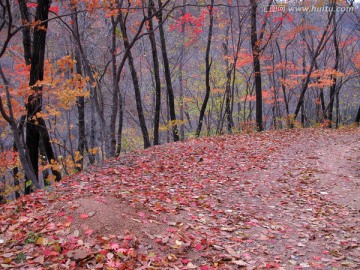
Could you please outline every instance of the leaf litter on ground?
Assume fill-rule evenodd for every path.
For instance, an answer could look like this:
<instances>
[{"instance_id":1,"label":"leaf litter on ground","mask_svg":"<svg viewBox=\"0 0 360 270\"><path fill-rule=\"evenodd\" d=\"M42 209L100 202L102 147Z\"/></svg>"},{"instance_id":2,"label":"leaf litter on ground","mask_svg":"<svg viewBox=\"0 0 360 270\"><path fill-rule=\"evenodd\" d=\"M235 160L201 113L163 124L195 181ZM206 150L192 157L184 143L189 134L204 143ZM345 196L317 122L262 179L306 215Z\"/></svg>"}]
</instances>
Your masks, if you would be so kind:
<instances>
[{"instance_id":1,"label":"leaf litter on ground","mask_svg":"<svg viewBox=\"0 0 360 270\"><path fill-rule=\"evenodd\" d=\"M358 128L337 130L315 129L286 130L247 134L238 134L197 139L154 147L109 160L80 173L67 178L52 189L39 191L2 206L0 216L0 267L6 269L25 269L30 268L53 269L323 269L360 269L360 132Z\"/></svg>"}]
</instances>

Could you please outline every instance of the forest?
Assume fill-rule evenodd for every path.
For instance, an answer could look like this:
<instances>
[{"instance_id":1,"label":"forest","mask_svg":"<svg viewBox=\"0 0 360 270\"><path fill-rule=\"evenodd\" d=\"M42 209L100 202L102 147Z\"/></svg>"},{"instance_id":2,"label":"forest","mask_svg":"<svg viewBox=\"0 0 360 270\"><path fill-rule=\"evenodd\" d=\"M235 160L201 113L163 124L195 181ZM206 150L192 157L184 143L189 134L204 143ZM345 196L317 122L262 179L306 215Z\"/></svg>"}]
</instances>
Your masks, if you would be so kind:
<instances>
[{"instance_id":1,"label":"forest","mask_svg":"<svg viewBox=\"0 0 360 270\"><path fill-rule=\"evenodd\" d=\"M215 0L203 1L181 0L87 0L54 1L0 0L0 61L1 91L0 95L1 201L14 199L80 171L111 157L119 156L137 149L199 137L244 132L306 127L319 127L336 128L360 121L360 55L359 51L360 15L356 1L301 1Z\"/></svg>"},{"instance_id":2,"label":"forest","mask_svg":"<svg viewBox=\"0 0 360 270\"><path fill-rule=\"evenodd\" d=\"M360 269L360 4L357 0L49 0L0 0L0 269L100 269L114 270L139 269L197 269L204 270L227 269L271 269L286 270L315 269L327 270Z\"/></svg>"}]
</instances>

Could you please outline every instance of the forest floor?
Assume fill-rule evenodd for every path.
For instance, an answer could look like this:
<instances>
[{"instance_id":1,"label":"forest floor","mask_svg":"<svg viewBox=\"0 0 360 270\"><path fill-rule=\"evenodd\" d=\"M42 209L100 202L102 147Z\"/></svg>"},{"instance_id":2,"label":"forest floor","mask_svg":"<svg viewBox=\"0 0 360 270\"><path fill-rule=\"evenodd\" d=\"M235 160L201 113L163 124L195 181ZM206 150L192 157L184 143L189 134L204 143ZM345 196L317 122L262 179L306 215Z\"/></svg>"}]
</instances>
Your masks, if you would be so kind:
<instances>
[{"instance_id":1,"label":"forest floor","mask_svg":"<svg viewBox=\"0 0 360 270\"><path fill-rule=\"evenodd\" d=\"M2 206L0 210L0 268L23 269L203 269L360 269L360 128L333 130L319 128L273 131L259 133L219 136L163 145L131 153L117 159L112 159L72 176L53 186Z\"/></svg>"}]
</instances>

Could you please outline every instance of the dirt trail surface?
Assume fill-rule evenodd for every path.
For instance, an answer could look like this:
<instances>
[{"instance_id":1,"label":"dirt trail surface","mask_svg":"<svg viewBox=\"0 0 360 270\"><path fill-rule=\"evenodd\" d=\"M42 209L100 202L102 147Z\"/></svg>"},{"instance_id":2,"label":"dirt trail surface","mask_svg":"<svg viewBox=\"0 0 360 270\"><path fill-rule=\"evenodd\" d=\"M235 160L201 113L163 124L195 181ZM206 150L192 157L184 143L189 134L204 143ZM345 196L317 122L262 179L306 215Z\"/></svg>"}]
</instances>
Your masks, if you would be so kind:
<instances>
[{"instance_id":1,"label":"dirt trail surface","mask_svg":"<svg viewBox=\"0 0 360 270\"><path fill-rule=\"evenodd\" d=\"M314 129L273 131L254 134L240 134L200 139L160 146L132 153L117 159L113 159L67 179L51 187L1 207L0 218L0 268L23 269L219 269L360 269L360 128L338 130Z\"/></svg>"}]
</instances>

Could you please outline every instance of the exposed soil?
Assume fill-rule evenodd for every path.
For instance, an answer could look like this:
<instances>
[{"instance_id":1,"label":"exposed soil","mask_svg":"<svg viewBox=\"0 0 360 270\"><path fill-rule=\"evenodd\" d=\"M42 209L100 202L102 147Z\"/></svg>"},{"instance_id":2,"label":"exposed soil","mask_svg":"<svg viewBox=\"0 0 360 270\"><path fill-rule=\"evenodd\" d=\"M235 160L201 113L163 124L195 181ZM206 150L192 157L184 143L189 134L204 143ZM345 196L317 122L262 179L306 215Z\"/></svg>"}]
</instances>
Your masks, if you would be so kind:
<instances>
[{"instance_id":1,"label":"exposed soil","mask_svg":"<svg viewBox=\"0 0 360 270\"><path fill-rule=\"evenodd\" d=\"M328 145L325 147L317 147L315 150L315 155L319 157L317 164L320 171L318 176L320 180L319 183L323 189L328 191L330 200L340 205L349 207L351 209L360 210L360 138L355 136L341 135L324 142Z\"/></svg>"}]
</instances>

